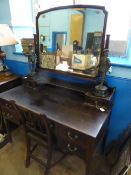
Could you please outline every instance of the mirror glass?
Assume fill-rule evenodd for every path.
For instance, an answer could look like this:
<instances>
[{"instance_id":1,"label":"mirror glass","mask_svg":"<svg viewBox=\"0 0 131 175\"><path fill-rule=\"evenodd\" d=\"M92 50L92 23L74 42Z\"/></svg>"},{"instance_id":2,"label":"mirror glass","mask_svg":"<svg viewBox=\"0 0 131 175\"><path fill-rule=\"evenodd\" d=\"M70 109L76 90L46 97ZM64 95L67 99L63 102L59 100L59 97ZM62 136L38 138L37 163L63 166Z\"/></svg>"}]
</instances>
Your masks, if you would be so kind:
<instances>
[{"instance_id":1,"label":"mirror glass","mask_svg":"<svg viewBox=\"0 0 131 175\"><path fill-rule=\"evenodd\" d=\"M44 13L40 13L38 20L38 29L39 45L39 49L40 67L50 69L69 72L76 74L80 74L88 76L93 76L94 78L97 74L97 70L100 61L101 49L102 38L104 33L104 26L105 14L102 9L82 8L69 8L67 9L63 9L51 11Z\"/></svg>"}]
</instances>

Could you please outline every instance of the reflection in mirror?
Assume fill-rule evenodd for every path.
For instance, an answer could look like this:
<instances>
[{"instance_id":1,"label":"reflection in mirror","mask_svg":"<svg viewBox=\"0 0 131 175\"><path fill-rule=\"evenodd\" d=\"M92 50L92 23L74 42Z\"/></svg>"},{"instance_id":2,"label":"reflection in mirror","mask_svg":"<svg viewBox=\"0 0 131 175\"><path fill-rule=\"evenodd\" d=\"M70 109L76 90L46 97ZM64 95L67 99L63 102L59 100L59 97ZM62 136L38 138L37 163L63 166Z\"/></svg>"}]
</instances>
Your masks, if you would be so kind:
<instances>
[{"instance_id":1,"label":"reflection in mirror","mask_svg":"<svg viewBox=\"0 0 131 175\"><path fill-rule=\"evenodd\" d=\"M52 69L71 72L77 74L82 74L87 75L96 76L100 59L101 49L101 44L103 35L105 15L102 9L82 8L71 8L67 9L63 9L51 11L45 13L41 13L38 19L39 43L39 54L41 61L41 67L44 68Z\"/></svg>"}]
</instances>

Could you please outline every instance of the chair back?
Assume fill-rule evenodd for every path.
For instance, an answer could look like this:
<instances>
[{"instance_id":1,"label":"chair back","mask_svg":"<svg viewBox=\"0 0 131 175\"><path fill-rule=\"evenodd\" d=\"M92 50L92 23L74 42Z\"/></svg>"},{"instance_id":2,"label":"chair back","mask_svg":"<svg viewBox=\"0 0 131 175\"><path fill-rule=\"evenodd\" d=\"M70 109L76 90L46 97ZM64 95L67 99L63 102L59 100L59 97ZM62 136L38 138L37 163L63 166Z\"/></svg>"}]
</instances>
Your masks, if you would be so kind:
<instances>
[{"instance_id":1,"label":"chair back","mask_svg":"<svg viewBox=\"0 0 131 175\"><path fill-rule=\"evenodd\" d=\"M4 99L0 99L0 107L1 117L2 115L3 119L7 119L11 121L16 124L20 124L21 118L22 120L21 114L16 104L15 105L15 101L8 101Z\"/></svg>"},{"instance_id":2,"label":"chair back","mask_svg":"<svg viewBox=\"0 0 131 175\"><path fill-rule=\"evenodd\" d=\"M22 117L23 115L23 123L25 128L26 134L29 133L31 133L39 137L41 137L47 141L51 142L51 136L49 127L47 118L45 114L37 114L31 111L27 110L23 111L24 116L23 114Z\"/></svg>"}]
</instances>

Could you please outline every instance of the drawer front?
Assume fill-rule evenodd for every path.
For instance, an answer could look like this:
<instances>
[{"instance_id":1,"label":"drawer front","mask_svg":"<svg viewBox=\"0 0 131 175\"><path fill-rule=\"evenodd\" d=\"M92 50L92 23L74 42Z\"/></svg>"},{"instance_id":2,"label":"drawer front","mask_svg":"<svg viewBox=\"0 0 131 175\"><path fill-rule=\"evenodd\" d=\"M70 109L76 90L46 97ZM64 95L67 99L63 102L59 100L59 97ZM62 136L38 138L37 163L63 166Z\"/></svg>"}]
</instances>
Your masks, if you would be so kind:
<instances>
[{"instance_id":1,"label":"drawer front","mask_svg":"<svg viewBox=\"0 0 131 175\"><path fill-rule=\"evenodd\" d=\"M56 127L56 134L58 137L59 138L64 138L70 142L71 142L84 148L86 147L86 144L88 140L88 136L84 135L84 134L77 131L73 129L66 127L62 125L60 125Z\"/></svg>"},{"instance_id":2,"label":"drawer front","mask_svg":"<svg viewBox=\"0 0 131 175\"><path fill-rule=\"evenodd\" d=\"M59 138L57 141L58 146L60 150L66 153L78 155L79 157L84 158L84 157L86 154L86 149L82 148L80 145L73 143L75 142L70 141L67 139L63 138Z\"/></svg>"}]
</instances>

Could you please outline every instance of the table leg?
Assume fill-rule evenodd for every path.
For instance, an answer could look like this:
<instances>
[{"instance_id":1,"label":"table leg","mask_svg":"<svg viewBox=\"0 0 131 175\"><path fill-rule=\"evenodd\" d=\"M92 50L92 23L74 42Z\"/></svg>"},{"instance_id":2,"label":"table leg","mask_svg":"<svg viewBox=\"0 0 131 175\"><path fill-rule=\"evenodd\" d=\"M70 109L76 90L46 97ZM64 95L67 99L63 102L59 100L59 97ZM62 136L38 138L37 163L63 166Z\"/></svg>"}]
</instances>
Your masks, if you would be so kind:
<instances>
[{"instance_id":1,"label":"table leg","mask_svg":"<svg viewBox=\"0 0 131 175\"><path fill-rule=\"evenodd\" d=\"M111 113L107 121L106 125L105 129L106 127L104 137L103 138L102 149L101 153L104 154L106 154L106 143L108 135L108 131L110 122L110 119Z\"/></svg>"},{"instance_id":2,"label":"table leg","mask_svg":"<svg viewBox=\"0 0 131 175\"><path fill-rule=\"evenodd\" d=\"M91 142L87 145L89 145L86 152L86 157L85 161L86 165L86 171L85 175L92 175L90 174L91 170L91 166L92 162L93 154L95 151L95 146L93 142Z\"/></svg>"},{"instance_id":3,"label":"table leg","mask_svg":"<svg viewBox=\"0 0 131 175\"><path fill-rule=\"evenodd\" d=\"M0 116L0 133L3 134L4 134L4 123L3 118L4 117Z\"/></svg>"}]
</instances>

